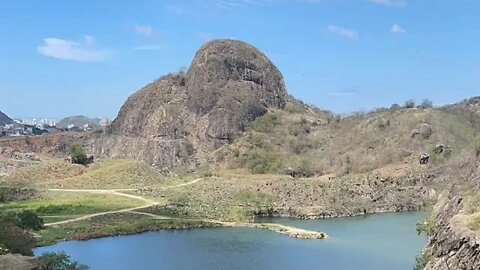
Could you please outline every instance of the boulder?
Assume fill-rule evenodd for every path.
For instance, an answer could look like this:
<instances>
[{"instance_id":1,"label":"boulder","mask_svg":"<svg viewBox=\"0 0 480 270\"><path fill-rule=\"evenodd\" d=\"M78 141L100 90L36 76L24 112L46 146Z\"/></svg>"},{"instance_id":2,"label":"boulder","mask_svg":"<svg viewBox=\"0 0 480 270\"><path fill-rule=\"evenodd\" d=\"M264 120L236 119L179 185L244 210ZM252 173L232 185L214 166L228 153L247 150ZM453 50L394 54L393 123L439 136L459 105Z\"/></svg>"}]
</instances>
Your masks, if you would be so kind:
<instances>
[{"instance_id":1,"label":"boulder","mask_svg":"<svg viewBox=\"0 0 480 270\"><path fill-rule=\"evenodd\" d=\"M431 125L430 125L426 123L422 123L418 125L417 126L413 131L412 129L411 137L414 138L418 136L419 136L424 139L429 139L431 136L433 132Z\"/></svg>"},{"instance_id":2,"label":"boulder","mask_svg":"<svg viewBox=\"0 0 480 270\"><path fill-rule=\"evenodd\" d=\"M423 165L428 163L429 161L429 155L426 153L422 153L419 158L419 163Z\"/></svg>"}]
</instances>

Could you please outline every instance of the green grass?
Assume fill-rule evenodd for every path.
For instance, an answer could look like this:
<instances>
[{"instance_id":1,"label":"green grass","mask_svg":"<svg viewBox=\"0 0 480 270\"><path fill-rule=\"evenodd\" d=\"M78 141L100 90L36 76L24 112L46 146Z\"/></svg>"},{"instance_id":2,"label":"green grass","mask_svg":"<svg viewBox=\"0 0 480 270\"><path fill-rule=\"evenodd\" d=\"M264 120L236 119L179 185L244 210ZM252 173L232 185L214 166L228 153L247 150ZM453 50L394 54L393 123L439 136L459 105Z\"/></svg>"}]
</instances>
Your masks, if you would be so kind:
<instances>
[{"instance_id":1,"label":"green grass","mask_svg":"<svg viewBox=\"0 0 480 270\"><path fill-rule=\"evenodd\" d=\"M148 184L157 182L164 178L162 175L150 166L142 162L129 160L115 159L104 160L95 164L84 173L66 180L67 181L74 181L82 183L91 183L97 186L107 187L109 188L121 186L129 186L137 184Z\"/></svg>"},{"instance_id":2,"label":"green grass","mask_svg":"<svg viewBox=\"0 0 480 270\"><path fill-rule=\"evenodd\" d=\"M30 200L18 201L2 204L0 206L0 211L5 210L13 210L17 211L24 210L32 210L43 216L72 215L89 214L99 212L114 210L139 206L144 202L110 194L96 194L64 192L48 192L40 198Z\"/></svg>"},{"instance_id":3,"label":"green grass","mask_svg":"<svg viewBox=\"0 0 480 270\"><path fill-rule=\"evenodd\" d=\"M86 188L90 189L99 188L120 188L141 187L161 182L165 177L153 168L143 162L130 160L118 159L113 159L97 161L93 164L86 167L82 165L71 164L61 159L52 159L36 164L17 169L13 174L3 180L10 185L14 183L19 183L33 187Z\"/></svg>"},{"instance_id":4,"label":"green grass","mask_svg":"<svg viewBox=\"0 0 480 270\"><path fill-rule=\"evenodd\" d=\"M468 227L472 230L476 231L480 230L480 216L478 213L477 215L473 215L470 219L468 223Z\"/></svg>"},{"instance_id":5,"label":"green grass","mask_svg":"<svg viewBox=\"0 0 480 270\"><path fill-rule=\"evenodd\" d=\"M70 223L59 226L48 227L40 231L37 246L48 245L63 240L83 240L107 236L132 234L141 232L165 229L184 229L206 227L213 227L218 226L212 223L197 220L181 219L174 219L168 220L156 219L146 216L124 213L96 217L88 220L84 220Z\"/></svg>"}]
</instances>

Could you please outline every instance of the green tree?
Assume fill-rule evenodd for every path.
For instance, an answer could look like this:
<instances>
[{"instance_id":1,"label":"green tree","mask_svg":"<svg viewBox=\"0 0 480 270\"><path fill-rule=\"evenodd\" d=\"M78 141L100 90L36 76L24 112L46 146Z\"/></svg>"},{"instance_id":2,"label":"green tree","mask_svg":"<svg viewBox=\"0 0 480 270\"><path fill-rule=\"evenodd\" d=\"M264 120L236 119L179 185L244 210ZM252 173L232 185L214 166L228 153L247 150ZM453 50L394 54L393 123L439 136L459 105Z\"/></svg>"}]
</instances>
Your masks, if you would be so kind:
<instances>
[{"instance_id":1,"label":"green tree","mask_svg":"<svg viewBox=\"0 0 480 270\"><path fill-rule=\"evenodd\" d=\"M397 110L401 109L401 106L399 104L395 103L390 106L390 110Z\"/></svg>"},{"instance_id":2,"label":"green tree","mask_svg":"<svg viewBox=\"0 0 480 270\"><path fill-rule=\"evenodd\" d=\"M90 268L85 265L79 264L77 262L73 262L70 260L70 256L66 255L63 251L58 253L44 253L40 256L38 258L42 267L44 267L41 269L52 270L85 270Z\"/></svg>"},{"instance_id":3,"label":"green tree","mask_svg":"<svg viewBox=\"0 0 480 270\"><path fill-rule=\"evenodd\" d=\"M42 135L43 133L41 129L37 127L33 126L35 127L32 127L32 133L35 135Z\"/></svg>"},{"instance_id":4,"label":"green tree","mask_svg":"<svg viewBox=\"0 0 480 270\"><path fill-rule=\"evenodd\" d=\"M44 227L44 223L43 219L38 216L35 212L29 210L25 210L19 213L18 212L18 217L17 226L25 230L32 230L37 231L43 228Z\"/></svg>"},{"instance_id":5,"label":"green tree","mask_svg":"<svg viewBox=\"0 0 480 270\"><path fill-rule=\"evenodd\" d=\"M408 99L405 103L405 108L414 108L415 106L415 101L411 99L409 101Z\"/></svg>"},{"instance_id":6,"label":"green tree","mask_svg":"<svg viewBox=\"0 0 480 270\"><path fill-rule=\"evenodd\" d=\"M18 218L14 213L1 213L0 220L0 247L8 249L11 253L15 253L24 255L29 256L33 255L32 249L35 245L35 240L33 236L28 232L16 226Z\"/></svg>"},{"instance_id":7,"label":"green tree","mask_svg":"<svg viewBox=\"0 0 480 270\"><path fill-rule=\"evenodd\" d=\"M420 104L420 108L424 109L431 108L433 107L433 103L432 101L428 99L424 99L421 105Z\"/></svg>"},{"instance_id":8,"label":"green tree","mask_svg":"<svg viewBox=\"0 0 480 270\"><path fill-rule=\"evenodd\" d=\"M69 149L69 154L73 163L85 165L87 165L88 158L84 149L80 144L76 143L75 143L71 145Z\"/></svg>"}]
</instances>

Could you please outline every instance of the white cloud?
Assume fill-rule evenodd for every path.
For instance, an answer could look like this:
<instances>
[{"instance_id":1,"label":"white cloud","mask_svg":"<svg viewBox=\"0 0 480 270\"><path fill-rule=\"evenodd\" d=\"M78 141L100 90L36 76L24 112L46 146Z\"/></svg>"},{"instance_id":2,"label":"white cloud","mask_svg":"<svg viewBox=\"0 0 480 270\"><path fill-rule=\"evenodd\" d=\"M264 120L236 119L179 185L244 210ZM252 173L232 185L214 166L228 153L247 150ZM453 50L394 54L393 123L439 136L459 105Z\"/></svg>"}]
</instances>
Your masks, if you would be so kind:
<instances>
[{"instance_id":1,"label":"white cloud","mask_svg":"<svg viewBox=\"0 0 480 270\"><path fill-rule=\"evenodd\" d=\"M399 25L398 24L394 24L391 29L390 31L395 34L399 34L406 33L406 30Z\"/></svg>"},{"instance_id":2,"label":"white cloud","mask_svg":"<svg viewBox=\"0 0 480 270\"><path fill-rule=\"evenodd\" d=\"M133 26L133 30L137 33L143 35L147 37L151 37L152 36L154 31L152 26L148 25L134 24Z\"/></svg>"},{"instance_id":3,"label":"white cloud","mask_svg":"<svg viewBox=\"0 0 480 270\"><path fill-rule=\"evenodd\" d=\"M367 1L372 2L378 4L384 5L397 7L404 6L408 3L407 2L406 0L369 0Z\"/></svg>"},{"instance_id":4,"label":"white cloud","mask_svg":"<svg viewBox=\"0 0 480 270\"><path fill-rule=\"evenodd\" d=\"M327 32L332 33L348 38L352 39L356 39L358 36L357 32L353 30L342 27L341 26L329 25L326 29Z\"/></svg>"},{"instance_id":5,"label":"white cloud","mask_svg":"<svg viewBox=\"0 0 480 270\"><path fill-rule=\"evenodd\" d=\"M94 45L95 41L93 36L84 36L83 42L76 42L74 41L56 38L44 38L44 44L36 48L40 54L47 56L53 57L58 59L75 61L82 62L99 62L107 60L110 54L108 51L97 49Z\"/></svg>"}]
</instances>

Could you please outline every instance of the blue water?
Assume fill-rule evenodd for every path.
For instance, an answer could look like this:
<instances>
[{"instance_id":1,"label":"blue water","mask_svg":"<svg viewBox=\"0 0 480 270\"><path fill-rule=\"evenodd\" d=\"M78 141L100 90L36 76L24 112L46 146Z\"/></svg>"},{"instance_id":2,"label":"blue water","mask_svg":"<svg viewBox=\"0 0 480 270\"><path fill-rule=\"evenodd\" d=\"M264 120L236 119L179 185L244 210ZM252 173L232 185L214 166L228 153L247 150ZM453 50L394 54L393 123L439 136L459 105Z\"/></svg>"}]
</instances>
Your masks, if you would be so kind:
<instances>
[{"instance_id":1,"label":"blue water","mask_svg":"<svg viewBox=\"0 0 480 270\"><path fill-rule=\"evenodd\" d=\"M329 238L325 240L306 240L296 239L265 230L248 228L217 228L180 231L167 231L151 232L128 236L110 237L85 241L69 241L46 247L34 249L36 255L50 251L64 251L77 261L90 266L92 270L124 270L128 269L153 270L161 269L170 270L258 269L274 270L291 269L359 270L411 270L416 257L426 243L426 237L416 235L415 223L424 218L424 213L412 212L408 213L376 214L365 217L342 218L322 220L268 219L263 221L280 223L297 227L328 232Z\"/></svg>"}]
</instances>

